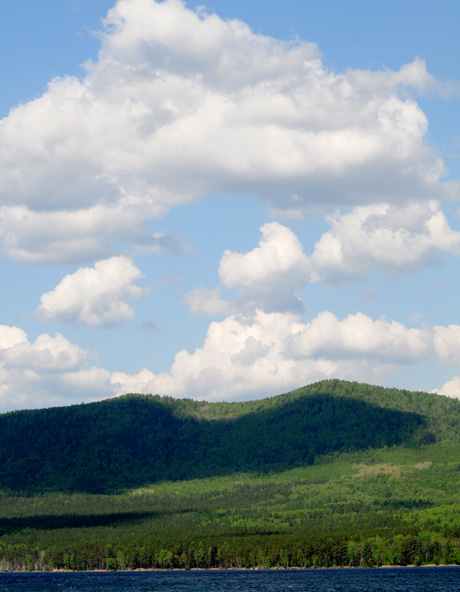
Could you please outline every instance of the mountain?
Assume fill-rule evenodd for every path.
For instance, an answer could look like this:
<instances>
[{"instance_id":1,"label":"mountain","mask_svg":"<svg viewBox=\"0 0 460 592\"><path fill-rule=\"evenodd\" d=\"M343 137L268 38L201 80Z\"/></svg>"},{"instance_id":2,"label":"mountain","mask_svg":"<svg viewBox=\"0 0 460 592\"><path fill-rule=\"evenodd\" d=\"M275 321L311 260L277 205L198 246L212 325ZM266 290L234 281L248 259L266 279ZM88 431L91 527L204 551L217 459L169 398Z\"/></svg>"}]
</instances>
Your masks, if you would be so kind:
<instances>
[{"instance_id":1,"label":"mountain","mask_svg":"<svg viewBox=\"0 0 460 592\"><path fill-rule=\"evenodd\" d=\"M0 416L0 489L27 492L63 491L110 492L166 480L183 480L250 471L273 472L314 463L318 458L337 453L398 445L415 446L453 437L459 432L460 406L457 401L433 395L375 387L330 379L277 397L242 403L211 403L141 395L128 395L95 403L41 410L12 412Z\"/></svg>"},{"instance_id":2,"label":"mountain","mask_svg":"<svg viewBox=\"0 0 460 592\"><path fill-rule=\"evenodd\" d=\"M317 383L274 398L240 403L211 403L151 396L129 395L88 405L0 414L0 570L93 569L356 566L426 564L460 564L460 401L435 395L332 380Z\"/></svg>"}]
</instances>

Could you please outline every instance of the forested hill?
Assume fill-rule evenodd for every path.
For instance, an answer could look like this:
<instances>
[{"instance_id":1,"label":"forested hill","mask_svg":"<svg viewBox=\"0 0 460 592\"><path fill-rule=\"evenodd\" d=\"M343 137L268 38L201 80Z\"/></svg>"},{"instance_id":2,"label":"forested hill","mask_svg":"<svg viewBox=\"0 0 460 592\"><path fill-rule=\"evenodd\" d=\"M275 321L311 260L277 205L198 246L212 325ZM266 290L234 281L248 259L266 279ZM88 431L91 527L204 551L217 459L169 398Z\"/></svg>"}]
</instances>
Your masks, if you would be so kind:
<instances>
[{"instance_id":1,"label":"forested hill","mask_svg":"<svg viewBox=\"0 0 460 592\"><path fill-rule=\"evenodd\" d=\"M390 389L330 379L276 397L243 403L211 403L157 396L129 395L96 403L41 410L12 412L0 416L0 489L27 492L62 491L109 492L162 480L181 480L247 471L268 472L309 464L334 453L396 445L421 446L439 440L458 441L460 430L460 405L458 401L435 395Z\"/></svg>"}]
</instances>

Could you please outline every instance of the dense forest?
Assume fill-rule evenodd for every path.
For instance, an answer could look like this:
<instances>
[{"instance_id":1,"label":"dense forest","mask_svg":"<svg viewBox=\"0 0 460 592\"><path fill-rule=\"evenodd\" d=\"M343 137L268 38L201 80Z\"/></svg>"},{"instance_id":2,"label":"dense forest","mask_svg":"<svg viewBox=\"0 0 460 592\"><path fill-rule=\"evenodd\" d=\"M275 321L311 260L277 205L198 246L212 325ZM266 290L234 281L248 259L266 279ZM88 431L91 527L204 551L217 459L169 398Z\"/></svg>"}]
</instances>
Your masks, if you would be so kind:
<instances>
[{"instance_id":1,"label":"dense forest","mask_svg":"<svg viewBox=\"0 0 460 592\"><path fill-rule=\"evenodd\" d=\"M312 464L318 456L332 453L395 445L428 442L435 439L417 405L406 402L406 408L400 409L382 406L379 397L345 390L346 383L331 381L278 397L249 403L211 404L153 396L131 395L96 403L43 410L12 412L0 416L0 489L29 493L51 491L106 493L163 480L179 480L228 474L238 471L281 471L292 467Z\"/></svg>"},{"instance_id":2,"label":"dense forest","mask_svg":"<svg viewBox=\"0 0 460 592\"><path fill-rule=\"evenodd\" d=\"M445 397L333 380L325 381L270 399L239 403L209 403L152 396L130 395L97 403L34 411L11 412L0 416L0 569L100 569L328 566L435 564L460 563L460 402Z\"/></svg>"}]
</instances>

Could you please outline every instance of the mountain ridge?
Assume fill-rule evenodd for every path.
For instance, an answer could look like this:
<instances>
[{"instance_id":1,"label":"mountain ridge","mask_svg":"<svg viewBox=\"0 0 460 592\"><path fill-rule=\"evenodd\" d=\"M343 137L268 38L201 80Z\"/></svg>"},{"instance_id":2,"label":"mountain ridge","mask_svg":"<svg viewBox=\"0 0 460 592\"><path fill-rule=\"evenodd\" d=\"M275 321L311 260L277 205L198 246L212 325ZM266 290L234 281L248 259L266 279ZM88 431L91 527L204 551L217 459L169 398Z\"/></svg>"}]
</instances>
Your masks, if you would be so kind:
<instances>
[{"instance_id":1,"label":"mountain ridge","mask_svg":"<svg viewBox=\"0 0 460 592\"><path fill-rule=\"evenodd\" d=\"M131 394L98 402L39 410L10 412L0 416L0 489L34 492L56 491L106 493L163 480L183 480L251 471L270 472L311 464L320 457L342 452L404 444L408 446L427 445L440 438L448 441L460 426L460 405L455 401L439 396L329 379L274 397L245 402L213 403L153 395Z\"/></svg>"}]
</instances>

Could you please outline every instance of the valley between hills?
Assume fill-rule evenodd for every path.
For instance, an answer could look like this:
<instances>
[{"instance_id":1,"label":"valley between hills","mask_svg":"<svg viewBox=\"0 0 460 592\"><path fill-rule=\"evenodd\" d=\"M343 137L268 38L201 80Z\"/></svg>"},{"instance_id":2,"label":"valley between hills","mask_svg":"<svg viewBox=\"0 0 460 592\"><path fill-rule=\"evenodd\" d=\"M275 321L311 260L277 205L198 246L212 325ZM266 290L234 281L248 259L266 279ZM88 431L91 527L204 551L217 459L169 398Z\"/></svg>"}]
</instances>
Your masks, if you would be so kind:
<instances>
[{"instance_id":1,"label":"valley between hills","mask_svg":"<svg viewBox=\"0 0 460 592\"><path fill-rule=\"evenodd\" d=\"M460 564L460 401L436 395L335 380L323 381L273 398L239 403L213 403L146 395L129 395L95 403L39 410L0 414L0 570L190 569Z\"/></svg>"}]
</instances>

